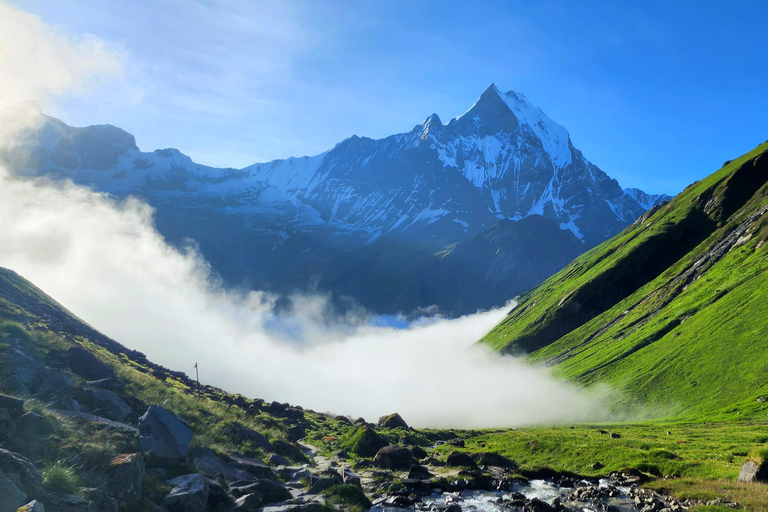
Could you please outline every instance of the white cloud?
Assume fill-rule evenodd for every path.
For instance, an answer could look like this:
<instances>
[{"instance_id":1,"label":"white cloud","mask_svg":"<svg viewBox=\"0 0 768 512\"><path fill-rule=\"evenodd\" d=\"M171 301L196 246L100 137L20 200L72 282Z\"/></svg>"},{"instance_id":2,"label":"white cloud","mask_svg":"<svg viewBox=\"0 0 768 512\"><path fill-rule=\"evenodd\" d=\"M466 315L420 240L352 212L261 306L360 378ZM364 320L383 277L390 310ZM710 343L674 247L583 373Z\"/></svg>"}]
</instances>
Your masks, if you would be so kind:
<instances>
[{"instance_id":1,"label":"white cloud","mask_svg":"<svg viewBox=\"0 0 768 512\"><path fill-rule=\"evenodd\" d=\"M480 427L594 419L602 413L601 401L585 391L554 379L546 369L533 368L510 356L502 357L473 343L504 317L502 309L451 320L429 319L402 330L370 326L364 314L328 319L323 297L298 297L294 311L277 316L271 311L274 298L261 292L239 293L222 289L212 283L205 263L195 252L182 253L166 244L154 228L151 208L134 198L120 202L70 183L14 179L0 168L0 264L21 273L90 324L129 347L145 352L154 362L190 372L195 361L200 363L204 382L245 394L371 419L396 410L414 425ZM120 59L97 39L72 39L53 30L36 18L0 2L0 105L34 97L79 93L120 71ZM19 109L17 117L28 122L35 110ZM7 130L0 134L6 144L15 135Z\"/></svg>"}]
</instances>

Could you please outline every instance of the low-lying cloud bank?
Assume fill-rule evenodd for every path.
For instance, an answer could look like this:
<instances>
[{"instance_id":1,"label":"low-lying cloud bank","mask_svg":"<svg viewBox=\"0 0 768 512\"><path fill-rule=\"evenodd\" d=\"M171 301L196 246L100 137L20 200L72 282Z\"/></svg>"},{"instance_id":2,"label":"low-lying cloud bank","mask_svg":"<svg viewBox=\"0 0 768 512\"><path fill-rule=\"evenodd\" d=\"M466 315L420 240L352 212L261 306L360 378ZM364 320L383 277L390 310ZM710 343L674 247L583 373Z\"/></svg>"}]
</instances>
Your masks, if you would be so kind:
<instances>
[{"instance_id":1,"label":"low-lying cloud bank","mask_svg":"<svg viewBox=\"0 0 768 512\"><path fill-rule=\"evenodd\" d=\"M183 253L167 244L153 227L151 207L135 199L117 202L104 195L70 184L14 179L4 170L0 175L0 264L20 272L92 325L131 348L138 349L160 364L190 372L195 362L200 362L202 380L234 392L303 405L311 408L373 419L384 413L398 411L415 425L477 427L510 426L534 423L585 420L603 416L599 400L589 393L555 379L544 369L531 367L512 357L499 355L472 344L505 316L506 308L453 319L425 319L405 329L371 326L365 317L328 319L323 297L299 297L293 311L276 316L272 311L273 297L259 292L233 292L216 287L203 260L194 252Z\"/></svg>"},{"instance_id":2,"label":"low-lying cloud bank","mask_svg":"<svg viewBox=\"0 0 768 512\"><path fill-rule=\"evenodd\" d=\"M160 364L191 373L195 361L200 363L202 381L245 395L294 403L319 410L376 419L379 415L396 411L416 426L486 427L587 420L605 417L602 401L591 393L554 379L546 369L533 368L509 356L503 357L472 344L505 316L502 309L454 319L427 319L402 329L373 326L363 313L329 318L323 297L295 297L293 312L273 314L274 297L258 292L238 292L221 289L212 280L205 262L194 252L182 252L167 245L154 228L151 208L137 200L117 201L70 183L15 178L0 166L0 264L25 276L90 324L130 348L140 350ZM0 80L0 107L30 99L54 98L68 94L87 94L105 81L122 73L124 56L105 41L62 34L38 19L0 0ZM0 150L22 132L35 128L34 107L15 108L15 118L0 127Z\"/></svg>"}]
</instances>

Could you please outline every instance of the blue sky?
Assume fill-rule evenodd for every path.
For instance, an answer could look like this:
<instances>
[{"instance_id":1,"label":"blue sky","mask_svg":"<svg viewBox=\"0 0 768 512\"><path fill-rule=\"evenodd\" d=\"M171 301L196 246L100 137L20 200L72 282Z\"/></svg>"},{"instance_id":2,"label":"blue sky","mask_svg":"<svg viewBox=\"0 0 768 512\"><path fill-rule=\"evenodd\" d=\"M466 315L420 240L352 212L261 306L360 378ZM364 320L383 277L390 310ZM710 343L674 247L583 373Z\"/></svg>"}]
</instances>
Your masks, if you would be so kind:
<instances>
[{"instance_id":1,"label":"blue sky","mask_svg":"<svg viewBox=\"0 0 768 512\"><path fill-rule=\"evenodd\" d=\"M322 152L352 134L377 138L408 130L434 112L445 121L466 111L490 83L521 92L570 131L573 142L586 156L623 185L672 194L768 138L768 4L758 1L711 2L677 1L483 2L399 0L368 2L301 0L294 1L92 0L21 0L13 3L74 38L97 36L123 57L123 76L89 94L42 102L45 110L73 125L112 123L133 133L143 151L175 146L203 164L239 167L256 162Z\"/></svg>"}]
</instances>

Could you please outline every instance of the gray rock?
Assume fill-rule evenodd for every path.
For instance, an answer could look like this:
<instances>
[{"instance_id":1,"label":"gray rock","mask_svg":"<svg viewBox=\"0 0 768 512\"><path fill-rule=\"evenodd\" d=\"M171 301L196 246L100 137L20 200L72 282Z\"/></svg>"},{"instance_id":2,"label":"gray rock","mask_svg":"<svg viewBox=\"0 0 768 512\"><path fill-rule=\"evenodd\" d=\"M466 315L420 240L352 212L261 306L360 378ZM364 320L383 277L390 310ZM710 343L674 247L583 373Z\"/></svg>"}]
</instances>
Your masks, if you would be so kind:
<instances>
[{"instance_id":1,"label":"gray rock","mask_svg":"<svg viewBox=\"0 0 768 512\"><path fill-rule=\"evenodd\" d=\"M87 350L79 346L73 346L68 349L67 354L67 361L73 372L88 380L116 379L116 376L112 369Z\"/></svg>"},{"instance_id":2,"label":"gray rock","mask_svg":"<svg viewBox=\"0 0 768 512\"><path fill-rule=\"evenodd\" d=\"M195 468L199 473L211 479L223 478L227 482L245 481L255 479L254 475L240 468L235 464L226 462L221 459L209 448L193 448L191 451L191 458Z\"/></svg>"},{"instance_id":3,"label":"gray rock","mask_svg":"<svg viewBox=\"0 0 768 512\"><path fill-rule=\"evenodd\" d=\"M274 451L279 454L284 456L296 462L303 463L309 463L309 460L302 450L302 449L295 445L279 440L277 440L271 443Z\"/></svg>"},{"instance_id":4,"label":"gray rock","mask_svg":"<svg viewBox=\"0 0 768 512\"><path fill-rule=\"evenodd\" d=\"M193 433L190 427L172 413L159 405L152 405L139 420L140 446L141 451L161 459L180 460L185 458L189 448Z\"/></svg>"},{"instance_id":5,"label":"gray rock","mask_svg":"<svg viewBox=\"0 0 768 512\"><path fill-rule=\"evenodd\" d=\"M80 390L78 394L78 400L81 404L86 406L91 413L100 416L116 421L121 422L125 420L131 412L131 409L121 398L111 391L104 389L96 388Z\"/></svg>"},{"instance_id":6,"label":"gray rock","mask_svg":"<svg viewBox=\"0 0 768 512\"><path fill-rule=\"evenodd\" d=\"M49 503L49 508L57 512L89 512L89 502L81 496L69 494L50 494L46 503Z\"/></svg>"},{"instance_id":7,"label":"gray rock","mask_svg":"<svg viewBox=\"0 0 768 512\"><path fill-rule=\"evenodd\" d=\"M251 496L247 501L250 506L255 505L259 507L270 504L282 502L291 499L291 493L282 484L266 479L260 479L249 483L230 486L230 493L235 496L242 497L247 495Z\"/></svg>"},{"instance_id":8,"label":"gray rock","mask_svg":"<svg viewBox=\"0 0 768 512\"><path fill-rule=\"evenodd\" d=\"M408 448L402 446L392 445L380 449L374 458L373 462L376 467L387 469L409 469L414 460L412 453Z\"/></svg>"},{"instance_id":9,"label":"gray rock","mask_svg":"<svg viewBox=\"0 0 768 512\"><path fill-rule=\"evenodd\" d=\"M166 495L163 501L163 505L171 512L205 512L208 501L210 490L209 480L199 474L191 474L177 477L166 482L174 487L170 493Z\"/></svg>"},{"instance_id":10,"label":"gray rock","mask_svg":"<svg viewBox=\"0 0 768 512\"><path fill-rule=\"evenodd\" d=\"M44 507L41 503L36 500L34 500L22 506L17 509L17 512L43 512L45 511Z\"/></svg>"},{"instance_id":11,"label":"gray rock","mask_svg":"<svg viewBox=\"0 0 768 512\"><path fill-rule=\"evenodd\" d=\"M477 453L472 456L475 461L480 465L501 467L508 469L516 469L520 466L516 462L495 452L483 452L481 453Z\"/></svg>"},{"instance_id":12,"label":"gray rock","mask_svg":"<svg viewBox=\"0 0 768 512\"><path fill-rule=\"evenodd\" d=\"M315 495L319 494L323 491L328 489L340 483L340 480L330 477L326 477L317 479L306 493L308 495Z\"/></svg>"},{"instance_id":13,"label":"gray rock","mask_svg":"<svg viewBox=\"0 0 768 512\"><path fill-rule=\"evenodd\" d=\"M322 505L316 501L307 502L302 500L291 500L285 502L279 503L275 505L262 508L261 512L320 512L322 509Z\"/></svg>"},{"instance_id":14,"label":"gray rock","mask_svg":"<svg viewBox=\"0 0 768 512\"><path fill-rule=\"evenodd\" d=\"M344 468L341 473L342 479L343 484L349 484L354 485L362 489L361 481L361 477L348 468Z\"/></svg>"},{"instance_id":15,"label":"gray rock","mask_svg":"<svg viewBox=\"0 0 768 512\"><path fill-rule=\"evenodd\" d=\"M408 425L398 413L392 414L380 417L378 421L378 427L383 428L408 428Z\"/></svg>"},{"instance_id":16,"label":"gray rock","mask_svg":"<svg viewBox=\"0 0 768 512\"><path fill-rule=\"evenodd\" d=\"M275 480L276 476L272 469L260 460L240 454L236 452L230 452L229 455L232 459L232 464L237 468L245 471L258 478L263 478Z\"/></svg>"},{"instance_id":17,"label":"gray rock","mask_svg":"<svg viewBox=\"0 0 768 512\"><path fill-rule=\"evenodd\" d=\"M16 425L9 412L7 409L0 409L0 440L8 440L14 437L16 433Z\"/></svg>"},{"instance_id":18,"label":"gray rock","mask_svg":"<svg viewBox=\"0 0 768 512\"><path fill-rule=\"evenodd\" d=\"M253 443L260 448L267 451L272 451L273 449L268 439L263 435L251 429L246 427L239 423L234 422L227 427L228 435L239 438L242 441L248 441Z\"/></svg>"},{"instance_id":19,"label":"gray rock","mask_svg":"<svg viewBox=\"0 0 768 512\"><path fill-rule=\"evenodd\" d=\"M89 488L81 489L81 493L85 499L86 498L89 503L88 508L88 512L118 512L118 507L117 500L107 494L103 489Z\"/></svg>"},{"instance_id":20,"label":"gray rock","mask_svg":"<svg viewBox=\"0 0 768 512\"><path fill-rule=\"evenodd\" d=\"M107 489L110 495L114 497L122 508L135 508L140 503L142 492L142 482L145 472L143 458L141 453L119 455L112 460L107 471Z\"/></svg>"},{"instance_id":21,"label":"gray rock","mask_svg":"<svg viewBox=\"0 0 768 512\"><path fill-rule=\"evenodd\" d=\"M28 356L19 349L13 348L6 353L8 364L7 368L12 368L15 376L18 378L19 383L25 387L30 387L37 378L39 372L45 370L44 364L37 360Z\"/></svg>"},{"instance_id":22,"label":"gray rock","mask_svg":"<svg viewBox=\"0 0 768 512\"><path fill-rule=\"evenodd\" d=\"M290 466L291 465L291 461L290 461L286 458L278 454L272 454L268 460L269 463L277 466L278 465Z\"/></svg>"},{"instance_id":23,"label":"gray rock","mask_svg":"<svg viewBox=\"0 0 768 512\"><path fill-rule=\"evenodd\" d=\"M45 491L42 484L42 479L40 474L37 470L27 459L20 455L0 448L0 471L10 480L14 483L16 487L26 494L30 500L37 499L42 500L45 496Z\"/></svg>"},{"instance_id":24,"label":"gray rock","mask_svg":"<svg viewBox=\"0 0 768 512\"><path fill-rule=\"evenodd\" d=\"M125 384L117 378L105 378L103 379L87 381L87 385L91 387L110 390L117 391L121 390L125 388Z\"/></svg>"},{"instance_id":25,"label":"gray rock","mask_svg":"<svg viewBox=\"0 0 768 512\"><path fill-rule=\"evenodd\" d=\"M748 461L743 464L738 478L738 482L750 483L759 482L768 482L768 464L759 465L752 461Z\"/></svg>"},{"instance_id":26,"label":"gray rock","mask_svg":"<svg viewBox=\"0 0 768 512\"><path fill-rule=\"evenodd\" d=\"M14 397L2 394L0 394L0 409L7 409L10 416L15 419L24 414L24 400Z\"/></svg>"},{"instance_id":27,"label":"gray rock","mask_svg":"<svg viewBox=\"0 0 768 512\"><path fill-rule=\"evenodd\" d=\"M456 467L467 467L475 469L477 467L476 464L468 454L460 452L452 452L446 460L446 465Z\"/></svg>"},{"instance_id":28,"label":"gray rock","mask_svg":"<svg viewBox=\"0 0 768 512\"><path fill-rule=\"evenodd\" d=\"M408 479L417 480L428 480L435 476L425 467L420 465L413 465L410 469L407 476Z\"/></svg>"},{"instance_id":29,"label":"gray rock","mask_svg":"<svg viewBox=\"0 0 768 512\"><path fill-rule=\"evenodd\" d=\"M465 447L465 441L461 438L455 438L446 442L446 444L456 447L461 448Z\"/></svg>"},{"instance_id":30,"label":"gray rock","mask_svg":"<svg viewBox=\"0 0 768 512\"><path fill-rule=\"evenodd\" d=\"M0 470L0 512L16 512L17 509L25 503L27 499L27 495L23 492L8 478Z\"/></svg>"}]
</instances>

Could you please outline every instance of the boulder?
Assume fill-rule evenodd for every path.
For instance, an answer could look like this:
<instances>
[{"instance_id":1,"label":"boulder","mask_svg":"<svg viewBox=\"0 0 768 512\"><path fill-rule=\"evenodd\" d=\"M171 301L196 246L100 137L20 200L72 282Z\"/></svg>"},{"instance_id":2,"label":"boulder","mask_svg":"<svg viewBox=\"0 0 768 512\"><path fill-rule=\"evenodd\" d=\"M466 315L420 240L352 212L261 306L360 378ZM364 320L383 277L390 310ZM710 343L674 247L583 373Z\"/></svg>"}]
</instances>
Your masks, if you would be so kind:
<instances>
[{"instance_id":1,"label":"boulder","mask_svg":"<svg viewBox=\"0 0 768 512\"><path fill-rule=\"evenodd\" d=\"M759 482L768 482L768 463L758 464L751 459L743 464L738 478L738 482L750 483Z\"/></svg>"},{"instance_id":2,"label":"boulder","mask_svg":"<svg viewBox=\"0 0 768 512\"><path fill-rule=\"evenodd\" d=\"M13 438L16 433L16 424L7 409L0 409L0 440L9 440Z\"/></svg>"},{"instance_id":3,"label":"boulder","mask_svg":"<svg viewBox=\"0 0 768 512\"><path fill-rule=\"evenodd\" d=\"M18 508L16 512L44 512L44 507L41 503L36 500L34 500Z\"/></svg>"},{"instance_id":4,"label":"boulder","mask_svg":"<svg viewBox=\"0 0 768 512\"><path fill-rule=\"evenodd\" d=\"M271 444L265 436L256 431L246 427L237 422L233 422L226 428L226 432L229 436L238 438L239 441L251 442L258 447L266 451L272 451L273 449Z\"/></svg>"},{"instance_id":5,"label":"boulder","mask_svg":"<svg viewBox=\"0 0 768 512\"><path fill-rule=\"evenodd\" d=\"M49 506L49 509L59 512L91 512L89 504L87 500L80 496L72 494L50 494L46 502Z\"/></svg>"},{"instance_id":6,"label":"boulder","mask_svg":"<svg viewBox=\"0 0 768 512\"><path fill-rule=\"evenodd\" d=\"M116 457L111 461L107 472L107 483L106 487L109 494L117 500L121 508L127 508L131 509L137 507L141 499L142 491L142 483L145 472L143 458L141 453L134 453L132 454L123 454Z\"/></svg>"},{"instance_id":7,"label":"boulder","mask_svg":"<svg viewBox=\"0 0 768 512\"><path fill-rule=\"evenodd\" d=\"M252 497L247 500L250 505L260 507L268 504L282 502L292 498L291 493L281 484L271 480L263 479L258 480L245 484L239 483L230 487L230 493L238 497L249 495Z\"/></svg>"},{"instance_id":8,"label":"boulder","mask_svg":"<svg viewBox=\"0 0 768 512\"><path fill-rule=\"evenodd\" d=\"M476 469L476 464L468 454L461 452L452 452L446 460L446 465L454 467L467 467L471 468Z\"/></svg>"},{"instance_id":9,"label":"boulder","mask_svg":"<svg viewBox=\"0 0 768 512\"><path fill-rule=\"evenodd\" d=\"M463 439L459 438L455 438L446 442L446 444L456 447L460 448L464 448L465 446L465 442Z\"/></svg>"},{"instance_id":10,"label":"boulder","mask_svg":"<svg viewBox=\"0 0 768 512\"><path fill-rule=\"evenodd\" d=\"M159 459L183 460L188 452L193 433L190 427L172 413L159 405L152 405L139 420L140 444L141 451Z\"/></svg>"},{"instance_id":11,"label":"boulder","mask_svg":"<svg viewBox=\"0 0 768 512\"><path fill-rule=\"evenodd\" d=\"M361 478L358 474L347 468L344 468L341 473L342 479L342 484L348 484L353 485L362 489Z\"/></svg>"},{"instance_id":12,"label":"boulder","mask_svg":"<svg viewBox=\"0 0 768 512\"><path fill-rule=\"evenodd\" d=\"M428 480L435 476L425 467L417 464L412 466L409 471L407 478L413 480Z\"/></svg>"},{"instance_id":13,"label":"boulder","mask_svg":"<svg viewBox=\"0 0 768 512\"><path fill-rule=\"evenodd\" d=\"M388 446L389 443L369 426L365 425L358 428L352 435L352 444L348 448L357 455L363 457L372 457L376 455L381 448Z\"/></svg>"},{"instance_id":14,"label":"boulder","mask_svg":"<svg viewBox=\"0 0 768 512\"><path fill-rule=\"evenodd\" d=\"M261 512L321 512L323 508L320 502L315 501L292 500L280 503L271 506L265 507L261 509Z\"/></svg>"},{"instance_id":15,"label":"boulder","mask_svg":"<svg viewBox=\"0 0 768 512\"><path fill-rule=\"evenodd\" d=\"M126 387L123 382L116 378L105 378L101 379L88 381L87 382L88 387L104 389L113 391L117 391L121 390Z\"/></svg>"},{"instance_id":16,"label":"boulder","mask_svg":"<svg viewBox=\"0 0 768 512\"><path fill-rule=\"evenodd\" d=\"M282 465L286 466L290 466L291 465L291 461L290 461L286 458L280 455L276 454L272 454L268 460L269 463L276 466Z\"/></svg>"},{"instance_id":17,"label":"boulder","mask_svg":"<svg viewBox=\"0 0 768 512\"><path fill-rule=\"evenodd\" d=\"M374 458L373 462L376 467L387 469L409 469L414 459L412 453L408 448L402 446L392 445L380 449Z\"/></svg>"},{"instance_id":18,"label":"boulder","mask_svg":"<svg viewBox=\"0 0 768 512\"><path fill-rule=\"evenodd\" d=\"M280 440L276 440L271 443L274 451L279 454L299 463L309 463L309 460L302 450L302 449L295 445Z\"/></svg>"},{"instance_id":19,"label":"boulder","mask_svg":"<svg viewBox=\"0 0 768 512\"><path fill-rule=\"evenodd\" d=\"M300 425L295 425L288 428L287 431L288 439L291 441L298 441L306 436L306 430L304 426Z\"/></svg>"},{"instance_id":20,"label":"boulder","mask_svg":"<svg viewBox=\"0 0 768 512\"><path fill-rule=\"evenodd\" d=\"M340 483L340 480L330 477L324 477L316 480L312 485L309 490L305 491L307 495L316 495Z\"/></svg>"},{"instance_id":21,"label":"boulder","mask_svg":"<svg viewBox=\"0 0 768 512\"><path fill-rule=\"evenodd\" d=\"M68 349L67 354L67 362L72 371L87 380L116 379L116 376L112 369L87 350L79 346L73 346Z\"/></svg>"},{"instance_id":22,"label":"boulder","mask_svg":"<svg viewBox=\"0 0 768 512\"><path fill-rule=\"evenodd\" d=\"M398 413L392 414L380 417L377 424L379 428L386 428L390 429L395 428L403 428L407 429L408 425Z\"/></svg>"},{"instance_id":23,"label":"boulder","mask_svg":"<svg viewBox=\"0 0 768 512\"><path fill-rule=\"evenodd\" d=\"M427 457L428 453L424 449L419 446L411 446L410 448L412 453L416 459L423 459Z\"/></svg>"},{"instance_id":24,"label":"boulder","mask_svg":"<svg viewBox=\"0 0 768 512\"><path fill-rule=\"evenodd\" d=\"M201 474L208 478L215 480L219 478L229 482L253 480L255 476L236 466L238 464L226 462L221 459L209 448L193 448L190 453L192 461L196 470Z\"/></svg>"},{"instance_id":25,"label":"boulder","mask_svg":"<svg viewBox=\"0 0 768 512\"><path fill-rule=\"evenodd\" d=\"M2 394L0 394L0 409L6 409L11 417L15 419L24 414L24 400L14 397Z\"/></svg>"},{"instance_id":26,"label":"boulder","mask_svg":"<svg viewBox=\"0 0 768 512\"><path fill-rule=\"evenodd\" d=\"M0 471L10 480L14 483L16 487L26 494L29 500L38 499L43 500L46 494L42 484L42 479L40 474L31 462L22 456L17 454L0 448Z\"/></svg>"},{"instance_id":27,"label":"boulder","mask_svg":"<svg viewBox=\"0 0 768 512\"><path fill-rule=\"evenodd\" d=\"M190 474L177 477L166 482L174 487L168 495L166 495L163 501L163 506L171 512L205 512L207 506L210 489L209 480L199 474Z\"/></svg>"},{"instance_id":28,"label":"boulder","mask_svg":"<svg viewBox=\"0 0 768 512\"><path fill-rule=\"evenodd\" d=\"M276 476L270 467L260 460L240 454L236 452L230 452L229 455L232 460L232 464L237 468L245 471L258 478L263 478L275 480Z\"/></svg>"},{"instance_id":29,"label":"boulder","mask_svg":"<svg viewBox=\"0 0 768 512\"><path fill-rule=\"evenodd\" d=\"M90 413L116 421L122 422L131 414L131 409L121 398L111 391L99 388L93 388L89 389L82 389L78 391L76 396L79 403L87 409Z\"/></svg>"},{"instance_id":30,"label":"boulder","mask_svg":"<svg viewBox=\"0 0 768 512\"><path fill-rule=\"evenodd\" d=\"M118 512L118 507L117 500L110 496L104 489L98 488L86 488L81 490L82 496L89 502L88 507L88 512Z\"/></svg>"},{"instance_id":31,"label":"boulder","mask_svg":"<svg viewBox=\"0 0 768 512\"><path fill-rule=\"evenodd\" d=\"M27 501L27 495L23 492L6 476L0 470L0 512L14 512Z\"/></svg>"},{"instance_id":32,"label":"boulder","mask_svg":"<svg viewBox=\"0 0 768 512\"><path fill-rule=\"evenodd\" d=\"M472 457L477 464L488 466L494 466L513 470L518 468L519 466L516 462L495 452L481 452L473 455Z\"/></svg>"}]
</instances>

